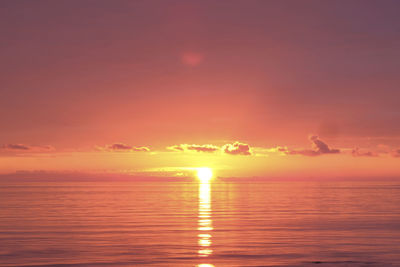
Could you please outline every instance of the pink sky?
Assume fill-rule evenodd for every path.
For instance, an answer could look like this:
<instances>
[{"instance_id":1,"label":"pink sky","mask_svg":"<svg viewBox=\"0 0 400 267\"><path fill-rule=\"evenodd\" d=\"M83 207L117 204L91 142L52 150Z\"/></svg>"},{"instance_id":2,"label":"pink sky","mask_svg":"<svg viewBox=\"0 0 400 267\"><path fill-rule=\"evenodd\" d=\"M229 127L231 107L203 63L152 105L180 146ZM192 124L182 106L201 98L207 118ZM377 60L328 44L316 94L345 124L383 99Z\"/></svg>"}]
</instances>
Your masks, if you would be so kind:
<instances>
[{"instance_id":1,"label":"pink sky","mask_svg":"<svg viewBox=\"0 0 400 267\"><path fill-rule=\"evenodd\" d=\"M149 174L163 172L179 176L186 167L211 166L220 176L267 176L320 177L331 176L392 177L400 175L400 100L399 1L296 1L88 1L5 1L1 3L2 31L0 38L1 77L0 94L0 173L12 173L19 170L114 172Z\"/></svg>"}]
</instances>

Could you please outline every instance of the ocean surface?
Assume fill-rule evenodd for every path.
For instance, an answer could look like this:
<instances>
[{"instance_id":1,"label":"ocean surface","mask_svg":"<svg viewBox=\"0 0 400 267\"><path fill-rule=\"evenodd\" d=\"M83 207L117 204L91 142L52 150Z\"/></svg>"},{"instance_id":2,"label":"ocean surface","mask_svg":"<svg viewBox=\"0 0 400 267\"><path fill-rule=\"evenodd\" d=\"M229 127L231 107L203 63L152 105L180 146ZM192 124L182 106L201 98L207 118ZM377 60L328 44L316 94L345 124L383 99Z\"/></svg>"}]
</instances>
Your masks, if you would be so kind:
<instances>
[{"instance_id":1,"label":"ocean surface","mask_svg":"<svg viewBox=\"0 0 400 267\"><path fill-rule=\"evenodd\" d=\"M201 267L224 266L400 266L400 183L354 182L256 182L250 183L213 181L209 183L189 182L160 182L36 183L0 184L0 266L197 266Z\"/></svg>"}]
</instances>

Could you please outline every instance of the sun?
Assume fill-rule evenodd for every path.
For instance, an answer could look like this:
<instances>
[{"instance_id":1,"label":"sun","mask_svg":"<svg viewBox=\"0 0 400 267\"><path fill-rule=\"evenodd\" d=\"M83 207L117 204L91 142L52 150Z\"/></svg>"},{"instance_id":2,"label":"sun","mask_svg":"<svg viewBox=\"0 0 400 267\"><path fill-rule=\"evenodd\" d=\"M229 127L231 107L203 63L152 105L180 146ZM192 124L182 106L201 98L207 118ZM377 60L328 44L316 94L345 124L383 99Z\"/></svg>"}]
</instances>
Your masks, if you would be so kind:
<instances>
[{"instance_id":1,"label":"sun","mask_svg":"<svg viewBox=\"0 0 400 267\"><path fill-rule=\"evenodd\" d=\"M203 167L201 168L197 168L197 176L200 180L202 182L207 182L212 179L213 175L213 173L211 169L207 167Z\"/></svg>"}]
</instances>

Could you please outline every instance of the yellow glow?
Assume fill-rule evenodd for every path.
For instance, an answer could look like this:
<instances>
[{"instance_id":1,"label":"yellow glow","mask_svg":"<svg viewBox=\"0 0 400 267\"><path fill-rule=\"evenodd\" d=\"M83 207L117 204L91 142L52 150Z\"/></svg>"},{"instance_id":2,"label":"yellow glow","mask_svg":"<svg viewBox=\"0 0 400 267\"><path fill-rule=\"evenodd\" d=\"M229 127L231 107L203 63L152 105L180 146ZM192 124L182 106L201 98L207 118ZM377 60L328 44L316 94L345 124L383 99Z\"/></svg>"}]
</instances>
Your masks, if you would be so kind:
<instances>
[{"instance_id":1,"label":"yellow glow","mask_svg":"<svg viewBox=\"0 0 400 267\"><path fill-rule=\"evenodd\" d=\"M204 168L198 168L197 171L197 175L201 182L207 182L212 179L213 175L213 173L211 169L206 167L202 167Z\"/></svg>"}]
</instances>

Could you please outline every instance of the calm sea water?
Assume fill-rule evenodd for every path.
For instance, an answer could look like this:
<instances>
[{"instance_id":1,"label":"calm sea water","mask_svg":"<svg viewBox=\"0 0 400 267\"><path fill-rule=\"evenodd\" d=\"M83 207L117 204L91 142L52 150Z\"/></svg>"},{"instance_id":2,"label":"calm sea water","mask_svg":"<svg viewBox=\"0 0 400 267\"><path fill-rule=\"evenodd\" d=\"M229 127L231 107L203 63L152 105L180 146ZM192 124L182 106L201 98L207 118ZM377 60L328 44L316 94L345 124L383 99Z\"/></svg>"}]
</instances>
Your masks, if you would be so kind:
<instances>
[{"instance_id":1,"label":"calm sea water","mask_svg":"<svg viewBox=\"0 0 400 267\"><path fill-rule=\"evenodd\" d=\"M0 266L149 266L326 266L400 266L400 183L328 183L284 182L239 183L215 182L211 183L145 182L116 183L36 183L0 184Z\"/></svg>"}]
</instances>

